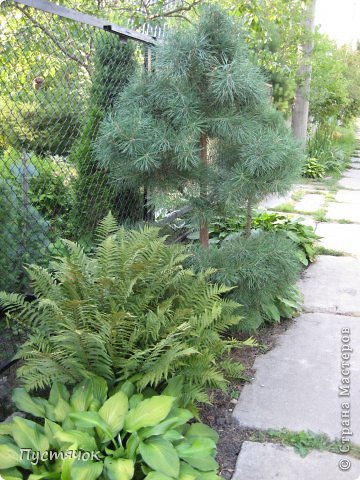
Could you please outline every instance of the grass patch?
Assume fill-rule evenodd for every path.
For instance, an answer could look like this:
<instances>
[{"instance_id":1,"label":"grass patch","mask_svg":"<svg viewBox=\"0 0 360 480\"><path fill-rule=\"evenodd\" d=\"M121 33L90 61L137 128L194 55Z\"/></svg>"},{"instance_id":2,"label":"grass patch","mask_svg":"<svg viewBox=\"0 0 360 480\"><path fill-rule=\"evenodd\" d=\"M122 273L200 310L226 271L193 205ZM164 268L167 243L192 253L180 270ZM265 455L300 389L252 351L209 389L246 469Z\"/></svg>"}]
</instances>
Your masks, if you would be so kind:
<instances>
[{"instance_id":1,"label":"grass patch","mask_svg":"<svg viewBox=\"0 0 360 480\"><path fill-rule=\"evenodd\" d=\"M288 202L279 205L275 207L270 209L272 211L277 211L287 213L296 213L296 211L294 207L294 203L290 202Z\"/></svg>"},{"instance_id":2,"label":"grass patch","mask_svg":"<svg viewBox=\"0 0 360 480\"><path fill-rule=\"evenodd\" d=\"M291 197L294 202L297 202L303 199L303 198L307 192L304 190L296 190L292 195L292 197Z\"/></svg>"},{"instance_id":3,"label":"grass patch","mask_svg":"<svg viewBox=\"0 0 360 480\"><path fill-rule=\"evenodd\" d=\"M313 217L316 222L320 222L325 223L323 222L328 222L328 220L326 217L326 209L323 208L313 213Z\"/></svg>"},{"instance_id":4,"label":"grass patch","mask_svg":"<svg viewBox=\"0 0 360 480\"><path fill-rule=\"evenodd\" d=\"M326 248L327 247L320 246L316 246L315 249L316 255L323 255L340 257L351 256L345 252L340 251Z\"/></svg>"},{"instance_id":5,"label":"grass patch","mask_svg":"<svg viewBox=\"0 0 360 480\"><path fill-rule=\"evenodd\" d=\"M351 224L355 223L351 221L346 219L340 219L335 221L338 223L341 224Z\"/></svg>"},{"instance_id":6,"label":"grass patch","mask_svg":"<svg viewBox=\"0 0 360 480\"><path fill-rule=\"evenodd\" d=\"M284 429L280 431L275 430L261 431L256 432L250 437L250 441L277 443L286 446L290 446L294 447L295 452L304 457L312 450L325 451L337 454L342 454L339 447L343 446L339 440L333 441L329 439L329 437L323 434L316 434L310 431L292 432ZM352 445L348 454L351 456L358 459L360 458L360 446Z\"/></svg>"}]
</instances>

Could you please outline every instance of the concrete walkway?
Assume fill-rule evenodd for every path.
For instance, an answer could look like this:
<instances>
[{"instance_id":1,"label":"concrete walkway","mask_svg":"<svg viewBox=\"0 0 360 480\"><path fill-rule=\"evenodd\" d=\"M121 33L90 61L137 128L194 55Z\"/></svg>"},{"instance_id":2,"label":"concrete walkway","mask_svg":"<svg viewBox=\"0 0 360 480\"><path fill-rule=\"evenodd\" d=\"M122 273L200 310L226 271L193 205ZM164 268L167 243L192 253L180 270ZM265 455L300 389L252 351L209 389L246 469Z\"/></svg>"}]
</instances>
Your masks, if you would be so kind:
<instances>
[{"instance_id":1,"label":"concrete walkway","mask_svg":"<svg viewBox=\"0 0 360 480\"><path fill-rule=\"evenodd\" d=\"M316 233L322 237L321 244L331 255L322 255L304 273L300 286L304 296L303 314L297 318L291 328L280 337L275 348L267 354L258 357L254 366L256 373L253 383L244 387L233 414L241 426L266 431L270 429L279 431L285 429L292 432L311 432L327 435L331 441L339 440L345 453L349 441L360 446L360 251L360 161L356 156L336 187L329 191L321 184L301 185L284 199L271 198L265 206L275 211L292 210L295 215L304 214L307 222L315 225ZM240 452L233 480L360 480L360 461L347 454L313 451L303 459L291 448L269 443L245 442Z\"/></svg>"}]
</instances>

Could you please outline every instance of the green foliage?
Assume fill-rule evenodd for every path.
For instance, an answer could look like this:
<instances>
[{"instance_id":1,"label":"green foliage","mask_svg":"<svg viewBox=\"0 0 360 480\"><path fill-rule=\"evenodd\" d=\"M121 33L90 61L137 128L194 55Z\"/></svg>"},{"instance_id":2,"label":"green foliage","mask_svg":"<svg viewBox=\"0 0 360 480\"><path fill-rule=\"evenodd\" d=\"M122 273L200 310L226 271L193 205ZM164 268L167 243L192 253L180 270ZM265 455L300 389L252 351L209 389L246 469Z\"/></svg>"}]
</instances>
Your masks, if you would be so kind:
<instances>
[{"instance_id":1,"label":"green foliage","mask_svg":"<svg viewBox=\"0 0 360 480\"><path fill-rule=\"evenodd\" d=\"M272 93L275 106L287 116L291 114L291 109L296 90L298 64L301 53L299 47L304 41L305 33L302 20L304 16L304 10L306 3L301 0L245 0L235 1L229 0L225 2L221 0L221 4L225 3L231 14L240 18L246 26L245 39L254 55L254 59L264 72L272 85Z\"/></svg>"},{"instance_id":2,"label":"green foliage","mask_svg":"<svg viewBox=\"0 0 360 480\"><path fill-rule=\"evenodd\" d=\"M152 192L180 192L193 207L201 226L206 218L242 207L247 201L256 202L269 193L286 191L301 171L301 153L285 124L282 116L271 107L264 80L257 67L252 64L244 39L244 33L237 23L217 7L211 6L204 10L198 22L186 28L170 33L165 41L155 47L153 54L153 69L134 76L119 97L114 109L102 122L96 144L96 153L101 166L109 169L114 181L131 186L148 185Z\"/></svg>"},{"instance_id":3,"label":"green foliage","mask_svg":"<svg viewBox=\"0 0 360 480\"><path fill-rule=\"evenodd\" d=\"M301 220L290 216L277 213L264 212L254 216L252 220L252 229L254 233L258 230L267 232L276 231L281 231L292 241L299 247L295 253L300 262L306 266L315 260L315 245L316 241L319 237L315 234L313 227L303 224ZM209 224L210 243L214 245L219 245L235 236L240 234L244 234L246 219L241 215L236 217L230 217L223 219L219 218ZM186 236L188 240L194 240L198 238L198 232L196 231Z\"/></svg>"},{"instance_id":4,"label":"green foliage","mask_svg":"<svg viewBox=\"0 0 360 480\"><path fill-rule=\"evenodd\" d=\"M32 397L23 389L14 389L13 400L18 409L35 417L36 421L15 416L11 422L0 426L0 475L6 480L11 478L48 479L80 479L128 480L135 479L159 480L187 478L205 478L214 480L221 479L217 474L218 465L215 460L216 444L219 435L204 423L187 423L194 417L190 411L180 407L174 391L180 391L177 378L159 396L149 390L143 394L136 393L134 385L128 382L118 385L115 391L109 392L105 380L93 377L80 383L70 393L63 384L54 383L48 398ZM21 456L20 449L32 449L28 456L26 451ZM44 459L36 457L37 451L39 456L44 454Z\"/></svg>"},{"instance_id":5,"label":"green foliage","mask_svg":"<svg viewBox=\"0 0 360 480\"><path fill-rule=\"evenodd\" d=\"M319 178L323 178L325 174L325 169L324 167L316 158L312 157L308 157L305 165L304 165L302 173L304 177L309 178L315 179Z\"/></svg>"},{"instance_id":6,"label":"green foliage","mask_svg":"<svg viewBox=\"0 0 360 480\"><path fill-rule=\"evenodd\" d=\"M243 367L229 359L230 348L240 346L241 342L223 338L222 334L231 326L240 323L239 306L236 302L221 298L229 290L226 286L208 283L209 272L199 275L182 267L182 263L186 258L185 247L173 244L167 245L156 229L146 229L139 231L128 231L118 228L113 218L109 215L100 225L97 235L98 239L94 254L87 255L79 245L67 241L68 255L59 258L52 266L52 272L34 265L27 268L38 300L27 305L23 296L2 293L0 303L9 311L9 321L20 323L28 333L28 338L16 356L24 361L17 372L27 389L43 387L57 381L72 384L92 374L105 378L110 384L133 377L138 388L143 389L149 385L156 387L175 375L184 375L184 401L195 400L207 401L206 391L207 387L224 388L226 384L225 376L240 376Z\"/></svg>"},{"instance_id":7,"label":"green foliage","mask_svg":"<svg viewBox=\"0 0 360 480\"><path fill-rule=\"evenodd\" d=\"M298 308L300 299L299 293L294 286L299 276L301 265L296 254L297 248L295 242L286 237L285 233L280 231L268 232L256 231L249 239L240 234L223 242L220 248L212 247L207 250L197 250L193 260L196 270L216 269L211 278L216 281L234 288L227 295L243 305L244 320L237 327L244 330L252 330L257 328L265 321L280 321L281 317L291 317Z\"/></svg>"},{"instance_id":8,"label":"green foliage","mask_svg":"<svg viewBox=\"0 0 360 480\"><path fill-rule=\"evenodd\" d=\"M23 266L24 263L31 262L43 263L46 248L49 243L48 234L48 225L33 206L24 204L24 199L20 197L18 192L15 187L4 180L0 180L0 269L1 273L0 280L0 290L9 290L22 291L28 284Z\"/></svg>"},{"instance_id":9,"label":"green foliage","mask_svg":"<svg viewBox=\"0 0 360 480\"><path fill-rule=\"evenodd\" d=\"M96 38L94 74L91 79L92 83L87 110L82 122L82 130L79 138L71 152L70 159L78 168L78 177L75 183L75 200L72 213L72 222L79 238L93 233L94 228L110 209L118 221L122 222L127 219L134 222L140 218L142 214L140 194L137 190L126 189L119 185L114 185L105 169L99 167L94 157L93 148L93 143L97 137L99 125L107 111L111 111L115 100L124 87L128 82L130 76L136 68L135 51L134 45L130 42L122 43L118 36L105 33ZM98 195L94 194L95 189L102 192Z\"/></svg>"},{"instance_id":10,"label":"green foliage","mask_svg":"<svg viewBox=\"0 0 360 480\"><path fill-rule=\"evenodd\" d=\"M307 266L310 262L314 262L316 257L316 242L320 237L316 235L313 227L304 224L298 219L288 216L275 213L270 213L264 212L253 219L253 229L260 229L266 232L277 231L282 231L288 239L294 242L297 246L296 256L303 265Z\"/></svg>"}]
</instances>

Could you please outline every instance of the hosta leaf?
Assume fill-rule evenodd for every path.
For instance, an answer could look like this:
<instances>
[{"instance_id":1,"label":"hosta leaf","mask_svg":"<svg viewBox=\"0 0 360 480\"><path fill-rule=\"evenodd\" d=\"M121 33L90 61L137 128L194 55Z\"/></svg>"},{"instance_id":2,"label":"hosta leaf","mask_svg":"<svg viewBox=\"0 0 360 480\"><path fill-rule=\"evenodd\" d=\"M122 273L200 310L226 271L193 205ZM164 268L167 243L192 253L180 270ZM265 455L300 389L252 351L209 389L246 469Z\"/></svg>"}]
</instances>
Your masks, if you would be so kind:
<instances>
[{"instance_id":1,"label":"hosta leaf","mask_svg":"<svg viewBox=\"0 0 360 480\"><path fill-rule=\"evenodd\" d=\"M44 432L49 441L51 447L57 449L60 445L58 441L57 441L55 437L56 433L60 432L64 431L63 430L60 425L47 419L45 419L44 430Z\"/></svg>"},{"instance_id":2,"label":"hosta leaf","mask_svg":"<svg viewBox=\"0 0 360 480\"><path fill-rule=\"evenodd\" d=\"M179 480L195 480L198 476L201 473L197 470L196 470L188 464L182 461L181 460L180 467L180 471Z\"/></svg>"},{"instance_id":3,"label":"hosta leaf","mask_svg":"<svg viewBox=\"0 0 360 480\"><path fill-rule=\"evenodd\" d=\"M30 414L35 417L39 417L43 418L45 415L45 407L35 403L31 397L24 388L17 388L13 390L12 399L17 408L22 411Z\"/></svg>"},{"instance_id":4,"label":"hosta leaf","mask_svg":"<svg viewBox=\"0 0 360 480\"><path fill-rule=\"evenodd\" d=\"M30 469L31 467L30 463L27 459L26 452L21 460L21 455L20 448L13 444L0 444L0 465L2 469L9 469L13 467L17 467L17 466Z\"/></svg>"},{"instance_id":5,"label":"hosta leaf","mask_svg":"<svg viewBox=\"0 0 360 480\"><path fill-rule=\"evenodd\" d=\"M70 413L69 417L78 427L83 428L98 428L111 438L113 437L111 430L108 424L101 417L98 412L79 412L75 413Z\"/></svg>"},{"instance_id":6,"label":"hosta leaf","mask_svg":"<svg viewBox=\"0 0 360 480\"><path fill-rule=\"evenodd\" d=\"M70 394L65 385L61 384L62 383L55 382L52 387L50 391L49 398L49 402L55 407L58 403L60 398L62 398L65 402L69 402Z\"/></svg>"},{"instance_id":7,"label":"hosta leaf","mask_svg":"<svg viewBox=\"0 0 360 480\"><path fill-rule=\"evenodd\" d=\"M74 410L73 409L70 404L61 397L59 397L58 401L55 407L54 408L54 414L56 422L60 423L63 422L68 415L70 413Z\"/></svg>"},{"instance_id":8,"label":"hosta leaf","mask_svg":"<svg viewBox=\"0 0 360 480\"><path fill-rule=\"evenodd\" d=\"M144 400L137 405L134 409L130 411L126 417L125 422L124 429L129 432L133 432L145 427L154 426L166 418L170 411L174 402L174 397L164 396L153 396L152 398Z\"/></svg>"},{"instance_id":9,"label":"hosta leaf","mask_svg":"<svg viewBox=\"0 0 360 480\"><path fill-rule=\"evenodd\" d=\"M12 435L17 445L21 448L29 448L36 452L42 452L48 451L50 446L49 441L44 434L40 432L40 426L30 420L26 420L20 417L14 417L13 421L14 425L13 431Z\"/></svg>"},{"instance_id":10,"label":"hosta leaf","mask_svg":"<svg viewBox=\"0 0 360 480\"><path fill-rule=\"evenodd\" d=\"M128 411L128 399L126 395L121 391L114 395L109 398L103 405L100 409L98 413L106 422L110 427L114 437L123 428L125 417Z\"/></svg>"},{"instance_id":11,"label":"hosta leaf","mask_svg":"<svg viewBox=\"0 0 360 480\"><path fill-rule=\"evenodd\" d=\"M95 452L98 450L95 439L90 435L88 433L76 430L65 431L60 431L55 434L55 439L59 440L59 441L66 450L70 445L76 445L77 449L89 452Z\"/></svg>"},{"instance_id":12,"label":"hosta leaf","mask_svg":"<svg viewBox=\"0 0 360 480\"><path fill-rule=\"evenodd\" d=\"M104 472L109 480L132 480L134 473L134 464L132 460L122 458L118 459L114 459L107 457L104 463Z\"/></svg>"},{"instance_id":13,"label":"hosta leaf","mask_svg":"<svg viewBox=\"0 0 360 480\"><path fill-rule=\"evenodd\" d=\"M87 411L93 399L92 384L89 380L85 380L78 384L74 389L72 394L70 398L70 403L74 411L81 412Z\"/></svg>"},{"instance_id":14,"label":"hosta leaf","mask_svg":"<svg viewBox=\"0 0 360 480\"><path fill-rule=\"evenodd\" d=\"M155 437L140 443L139 451L144 461L154 470L175 478L179 475L180 463L178 454L172 444L168 441L160 437Z\"/></svg>"},{"instance_id":15,"label":"hosta leaf","mask_svg":"<svg viewBox=\"0 0 360 480\"><path fill-rule=\"evenodd\" d=\"M218 433L207 425L200 423L193 423L195 424L191 424L185 435L187 439L191 441L197 438L209 438L215 442L216 443L217 442L219 437Z\"/></svg>"},{"instance_id":16,"label":"hosta leaf","mask_svg":"<svg viewBox=\"0 0 360 480\"><path fill-rule=\"evenodd\" d=\"M45 473L37 474L31 474L28 478L28 480L56 480L61 478L61 472L43 472ZM19 477L22 478L24 477Z\"/></svg>"},{"instance_id":17,"label":"hosta leaf","mask_svg":"<svg viewBox=\"0 0 360 480\"><path fill-rule=\"evenodd\" d=\"M193 416L189 410L183 409L173 409L167 419L152 427L143 428L139 432L139 437L142 439L148 438L152 436L162 435L168 430L173 429L188 422Z\"/></svg>"},{"instance_id":18,"label":"hosta leaf","mask_svg":"<svg viewBox=\"0 0 360 480\"><path fill-rule=\"evenodd\" d=\"M70 475L70 480L96 480L102 474L103 468L103 462L96 462L96 463L89 461L88 462L80 460L75 460L71 466Z\"/></svg>"},{"instance_id":19,"label":"hosta leaf","mask_svg":"<svg viewBox=\"0 0 360 480\"><path fill-rule=\"evenodd\" d=\"M2 476L3 480L16 480L23 479L23 477L19 470L16 468L9 468L11 469L1 470L0 473L0 479Z\"/></svg>"},{"instance_id":20,"label":"hosta leaf","mask_svg":"<svg viewBox=\"0 0 360 480\"><path fill-rule=\"evenodd\" d=\"M160 472L153 472L155 471L151 472L146 476L144 480L173 480L173 478L166 475Z\"/></svg>"},{"instance_id":21,"label":"hosta leaf","mask_svg":"<svg viewBox=\"0 0 360 480\"><path fill-rule=\"evenodd\" d=\"M176 449L180 458L184 460L188 463L193 467L198 469L202 471L210 471L218 469L218 465L213 456L216 446L214 441L209 438L202 438L194 440L191 444L184 442L177 446Z\"/></svg>"},{"instance_id":22,"label":"hosta leaf","mask_svg":"<svg viewBox=\"0 0 360 480\"><path fill-rule=\"evenodd\" d=\"M162 437L163 438L171 442L178 441L183 439L183 435L181 434L176 430L169 430L163 434Z\"/></svg>"}]
</instances>

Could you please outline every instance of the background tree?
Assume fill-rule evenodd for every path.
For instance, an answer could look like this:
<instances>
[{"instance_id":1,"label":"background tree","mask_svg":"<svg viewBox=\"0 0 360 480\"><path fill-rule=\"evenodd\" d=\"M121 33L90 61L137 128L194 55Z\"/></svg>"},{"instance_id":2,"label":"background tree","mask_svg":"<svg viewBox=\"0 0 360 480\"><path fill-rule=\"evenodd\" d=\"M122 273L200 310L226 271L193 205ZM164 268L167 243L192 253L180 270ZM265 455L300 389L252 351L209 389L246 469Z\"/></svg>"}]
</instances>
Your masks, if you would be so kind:
<instances>
[{"instance_id":1,"label":"background tree","mask_svg":"<svg viewBox=\"0 0 360 480\"><path fill-rule=\"evenodd\" d=\"M215 6L206 9L197 24L174 32L160 45L154 48L154 68L152 72L137 74L120 95L113 112L107 116L100 128L96 149L100 165L109 169L114 180L132 185L146 185L162 191L180 191L199 214L201 244L208 246L207 221L212 215L234 210L259 200L272 191L287 189L297 174L298 152L281 118L276 115L269 102L264 79L250 60L242 32L232 19ZM250 201L248 182L253 181ZM260 188L255 194L257 180ZM264 182L259 181L264 173Z\"/></svg>"},{"instance_id":2,"label":"background tree","mask_svg":"<svg viewBox=\"0 0 360 480\"><path fill-rule=\"evenodd\" d=\"M118 36L105 33L96 37L94 71L86 114L84 115L81 134L74 146L70 155L70 162L76 165L78 174L75 184L75 200L72 213L72 223L78 237L90 236L100 220L111 210L117 220L122 222L126 219L138 220L141 212L140 197L138 190L123 189L119 184L115 185L111 180L106 170L100 168L94 157L93 144L97 136L99 125L108 110L110 111L118 95L127 83L129 78L135 71L137 64L135 57L135 47L132 42L122 43Z\"/></svg>"}]
</instances>

